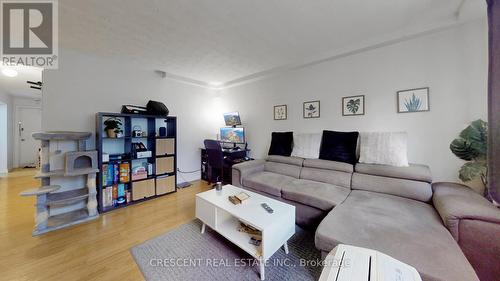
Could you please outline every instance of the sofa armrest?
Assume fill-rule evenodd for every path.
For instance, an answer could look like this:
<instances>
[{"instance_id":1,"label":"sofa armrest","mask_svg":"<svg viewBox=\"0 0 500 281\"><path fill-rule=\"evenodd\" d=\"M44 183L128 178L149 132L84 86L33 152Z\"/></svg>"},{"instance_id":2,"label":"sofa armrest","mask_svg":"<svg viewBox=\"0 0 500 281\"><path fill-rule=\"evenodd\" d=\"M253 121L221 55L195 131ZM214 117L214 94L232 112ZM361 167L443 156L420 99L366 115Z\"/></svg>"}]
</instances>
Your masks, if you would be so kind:
<instances>
[{"instance_id":1,"label":"sofa armrest","mask_svg":"<svg viewBox=\"0 0 500 281\"><path fill-rule=\"evenodd\" d=\"M449 230L457 242L460 238L459 231L459 226L460 220L474 220L492 223L500 225L500 209L497 208L485 198L468 187L457 183L441 182L432 184L433 192L433 204L441 217L445 225Z\"/></svg>"},{"instance_id":2,"label":"sofa armrest","mask_svg":"<svg viewBox=\"0 0 500 281\"><path fill-rule=\"evenodd\" d=\"M264 168L265 160L254 160L252 161L248 161L234 165L232 167L232 184L239 187L242 187L242 179L254 173L259 172L264 170Z\"/></svg>"},{"instance_id":3,"label":"sofa armrest","mask_svg":"<svg viewBox=\"0 0 500 281\"><path fill-rule=\"evenodd\" d=\"M434 205L445 225L449 230L454 238L473 267L481 280L495 280L500 274L500 257L498 254L500 251L500 210L482 196L469 188L460 184L442 182L444 183L434 183L432 186L434 191L433 198Z\"/></svg>"}]
</instances>

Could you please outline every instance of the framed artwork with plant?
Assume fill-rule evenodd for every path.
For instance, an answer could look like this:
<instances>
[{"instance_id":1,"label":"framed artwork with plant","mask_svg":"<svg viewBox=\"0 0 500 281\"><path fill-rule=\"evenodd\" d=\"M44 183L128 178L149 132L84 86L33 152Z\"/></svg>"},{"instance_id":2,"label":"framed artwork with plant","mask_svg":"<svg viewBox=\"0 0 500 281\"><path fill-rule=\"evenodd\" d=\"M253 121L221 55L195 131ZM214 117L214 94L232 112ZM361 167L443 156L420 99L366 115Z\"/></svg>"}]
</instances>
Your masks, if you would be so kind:
<instances>
[{"instance_id":1,"label":"framed artwork with plant","mask_svg":"<svg viewBox=\"0 0 500 281\"><path fill-rule=\"evenodd\" d=\"M487 180L488 176L487 159L487 122L480 119L475 121L474 121L460 133L458 138L454 139L450 144L450 148L454 155L467 162L459 169L459 178L464 182L468 182L478 178L480 178L485 188L485 195L488 195L487 190L488 184Z\"/></svg>"},{"instance_id":2,"label":"framed artwork with plant","mask_svg":"<svg viewBox=\"0 0 500 281\"><path fill-rule=\"evenodd\" d=\"M118 118L114 117L110 117L103 122L105 127L104 129L106 133L108 138L115 138L120 137L123 133L122 125L122 121Z\"/></svg>"},{"instance_id":3,"label":"framed artwork with plant","mask_svg":"<svg viewBox=\"0 0 500 281\"><path fill-rule=\"evenodd\" d=\"M305 119L312 118L320 118L320 101L309 101L303 103L303 118L307 118Z\"/></svg>"},{"instance_id":4,"label":"framed artwork with plant","mask_svg":"<svg viewBox=\"0 0 500 281\"><path fill-rule=\"evenodd\" d=\"M423 87L425 88L420 88L398 91L397 94L397 103L398 113L402 113L421 112L430 110L429 99L429 87Z\"/></svg>"},{"instance_id":5,"label":"framed artwork with plant","mask_svg":"<svg viewBox=\"0 0 500 281\"><path fill-rule=\"evenodd\" d=\"M363 95L360 95L356 96L342 97L342 114L343 116L347 116L364 115L365 113L365 96Z\"/></svg>"},{"instance_id":6,"label":"framed artwork with plant","mask_svg":"<svg viewBox=\"0 0 500 281\"><path fill-rule=\"evenodd\" d=\"M274 120L286 120L287 118L287 105L278 105L274 106Z\"/></svg>"}]
</instances>

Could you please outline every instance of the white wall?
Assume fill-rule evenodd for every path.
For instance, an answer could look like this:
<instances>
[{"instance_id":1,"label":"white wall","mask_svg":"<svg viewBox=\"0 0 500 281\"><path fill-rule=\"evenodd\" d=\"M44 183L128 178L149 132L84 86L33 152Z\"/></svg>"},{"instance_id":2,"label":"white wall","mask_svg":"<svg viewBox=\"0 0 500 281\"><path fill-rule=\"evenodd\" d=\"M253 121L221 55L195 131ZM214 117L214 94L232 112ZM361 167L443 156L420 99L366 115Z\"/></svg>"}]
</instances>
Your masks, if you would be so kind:
<instances>
[{"instance_id":1,"label":"white wall","mask_svg":"<svg viewBox=\"0 0 500 281\"><path fill-rule=\"evenodd\" d=\"M4 108L1 110L7 111L0 116L1 120L0 121L0 135L1 133L0 140L0 173L4 173L6 169L11 169L13 166L13 141L12 134L13 114L12 97L8 94L0 90L0 104L4 104ZM6 117L6 121L2 119ZM3 134L6 134L5 137Z\"/></svg>"},{"instance_id":2,"label":"white wall","mask_svg":"<svg viewBox=\"0 0 500 281\"><path fill-rule=\"evenodd\" d=\"M169 109L171 115L178 116L178 167L182 170L197 170L200 166L200 153L199 149L203 144L203 139L207 137L214 137L218 123L222 122L222 114L217 107L217 100L210 90L162 78L151 69L144 66L111 59L107 59L77 52L72 50L62 49L60 53L59 70L45 70L43 76L44 86L42 104L42 126L44 130L66 130L95 132L95 112L119 112L123 104L145 105L148 100L157 100L165 103ZM199 179L199 172L188 175L181 175L179 181ZM95 140L93 136L89 143L89 148L94 148Z\"/></svg>"},{"instance_id":3,"label":"white wall","mask_svg":"<svg viewBox=\"0 0 500 281\"><path fill-rule=\"evenodd\" d=\"M247 130L247 139L255 157L262 157L267 154L271 131L319 132L324 129L347 131L353 130L364 131L407 131L409 135L409 158L411 162L429 164L432 170L435 180L457 180L457 172L462 163L449 151L449 144L470 121L481 118L486 121L487 111L487 29L486 22L481 20L447 30L361 53L288 72L251 83L226 89L221 92L227 110L239 110ZM396 91L426 86L430 87L431 112L400 114L396 113ZM342 117L341 106L341 97L361 94L366 96L366 114L361 116ZM321 119L302 119L302 101L321 100ZM273 121L273 105L288 104L288 121Z\"/></svg>"}]
</instances>

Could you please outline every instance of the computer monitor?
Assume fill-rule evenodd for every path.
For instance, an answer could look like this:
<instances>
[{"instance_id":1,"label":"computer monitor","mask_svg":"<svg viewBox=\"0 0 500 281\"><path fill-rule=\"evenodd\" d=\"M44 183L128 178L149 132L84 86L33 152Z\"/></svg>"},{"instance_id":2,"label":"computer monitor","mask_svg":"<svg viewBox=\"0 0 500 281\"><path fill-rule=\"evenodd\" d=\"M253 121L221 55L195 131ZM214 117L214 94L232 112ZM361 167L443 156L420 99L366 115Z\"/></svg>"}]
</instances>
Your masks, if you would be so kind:
<instances>
[{"instance_id":1,"label":"computer monitor","mask_svg":"<svg viewBox=\"0 0 500 281\"><path fill-rule=\"evenodd\" d=\"M226 126L234 126L241 125L241 120L238 112L228 112L230 113L225 113L223 114Z\"/></svg>"},{"instance_id":2,"label":"computer monitor","mask_svg":"<svg viewBox=\"0 0 500 281\"><path fill-rule=\"evenodd\" d=\"M220 136L221 142L226 143L243 144L245 143L245 139L244 128L240 127L237 128L233 127L224 127L220 128Z\"/></svg>"}]
</instances>

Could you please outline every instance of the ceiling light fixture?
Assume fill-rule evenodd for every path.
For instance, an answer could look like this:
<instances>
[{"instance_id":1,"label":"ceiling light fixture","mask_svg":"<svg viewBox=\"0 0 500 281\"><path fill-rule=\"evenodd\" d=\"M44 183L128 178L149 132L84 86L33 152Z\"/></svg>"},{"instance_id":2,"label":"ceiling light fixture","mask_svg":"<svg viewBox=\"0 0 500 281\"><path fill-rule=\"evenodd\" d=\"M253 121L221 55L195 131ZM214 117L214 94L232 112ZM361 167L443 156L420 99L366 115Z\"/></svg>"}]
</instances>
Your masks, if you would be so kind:
<instances>
[{"instance_id":1,"label":"ceiling light fixture","mask_svg":"<svg viewBox=\"0 0 500 281\"><path fill-rule=\"evenodd\" d=\"M223 83L221 82L211 82L209 83L211 86L218 87L223 85Z\"/></svg>"},{"instance_id":2,"label":"ceiling light fixture","mask_svg":"<svg viewBox=\"0 0 500 281\"><path fill-rule=\"evenodd\" d=\"M8 77L15 77L19 74L18 73L16 70L12 69L5 68L7 69L2 69L2 74Z\"/></svg>"}]
</instances>

